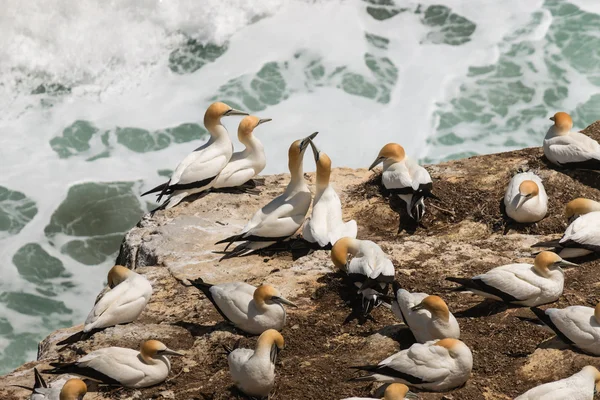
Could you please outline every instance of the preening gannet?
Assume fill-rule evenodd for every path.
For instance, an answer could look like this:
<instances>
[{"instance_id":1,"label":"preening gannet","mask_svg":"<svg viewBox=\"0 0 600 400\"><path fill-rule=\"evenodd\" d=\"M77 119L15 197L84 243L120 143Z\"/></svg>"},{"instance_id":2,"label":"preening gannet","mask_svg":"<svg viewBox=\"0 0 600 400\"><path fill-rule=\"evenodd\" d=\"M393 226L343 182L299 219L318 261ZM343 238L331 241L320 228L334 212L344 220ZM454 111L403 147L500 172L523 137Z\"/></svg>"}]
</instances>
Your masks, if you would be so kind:
<instances>
[{"instance_id":1,"label":"preening gannet","mask_svg":"<svg viewBox=\"0 0 600 400\"><path fill-rule=\"evenodd\" d=\"M28 400L82 400L87 392L87 386L81 379L70 379L66 381L63 379L53 382L49 385L47 384L36 368L34 368L35 383L33 388L31 388L32 392ZM30 388L23 387L23 388L30 389Z\"/></svg>"},{"instance_id":2,"label":"preening gannet","mask_svg":"<svg viewBox=\"0 0 600 400\"><path fill-rule=\"evenodd\" d=\"M573 122L569 114L563 112L559 112L549 119L555 123L548 131L545 137L543 147L546 158L555 165L571 168L592 169L596 170L600 169L600 144L591 138L580 132L570 132L573 126Z\"/></svg>"},{"instance_id":3,"label":"preening gannet","mask_svg":"<svg viewBox=\"0 0 600 400\"><path fill-rule=\"evenodd\" d=\"M268 329L262 333L258 339L255 350L240 348L236 348L232 350L226 347L227 356L230 373L235 384L241 391L250 396L260 398L267 397L273 387L275 378L275 364L279 351L283 350L284 346L284 339L282 335L274 329Z\"/></svg>"},{"instance_id":4,"label":"preening gannet","mask_svg":"<svg viewBox=\"0 0 600 400\"><path fill-rule=\"evenodd\" d=\"M221 123L221 118L226 116L243 115L248 115L248 113L236 110L221 102L217 102L210 105L204 114L204 124L210 135L210 139L203 145L195 150L181 161L168 181L142 194L143 195L159 192L157 202L161 201L162 196L169 195L169 199L161 206L167 209L173 207L190 195L201 192L211 187L215 179L231 159L233 151L233 146L226 129Z\"/></svg>"},{"instance_id":5,"label":"preening gannet","mask_svg":"<svg viewBox=\"0 0 600 400\"><path fill-rule=\"evenodd\" d=\"M437 296L431 295L424 293L411 293L403 289L397 288L397 283L393 282L396 290L395 299L392 303L392 310L399 319L403 320L410 329L418 342L423 343L428 341L449 338L460 339L460 329L457 320L449 310L444 300Z\"/></svg>"},{"instance_id":6,"label":"preening gannet","mask_svg":"<svg viewBox=\"0 0 600 400\"><path fill-rule=\"evenodd\" d=\"M533 265L524 263L504 265L472 278L459 278L449 277L445 279L462 285L455 291L467 291L488 298L513 304L531 307L556 301L563 292L564 276L561 266L576 266L578 265L564 260L556 254L548 251L542 251L536 257Z\"/></svg>"},{"instance_id":7,"label":"preening gannet","mask_svg":"<svg viewBox=\"0 0 600 400\"><path fill-rule=\"evenodd\" d=\"M342 237L347 237L356 238L357 232L357 225L355 220L343 222L341 201L334 189L329 183L331 171L331 161L328 155L317 148L311 140L310 142L313 152L317 168L316 175L316 192L313 201L312 212L311 217L307 218L304 225L302 233L304 239L312 243L317 243L321 247L334 244Z\"/></svg>"},{"instance_id":8,"label":"preening gannet","mask_svg":"<svg viewBox=\"0 0 600 400\"><path fill-rule=\"evenodd\" d=\"M395 272L394 267L391 261L378 245L371 241L345 237L338 240L331 249L331 259L336 267L345 272L354 285L358 288L358 292L362 294L362 306L364 316L368 315L373 308L381 304L381 295L386 295L389 289L389 285L393 282ZM349 260L348 254L352 255L352 259Z\"/></svg>"},{"instance_id":9,"label":"preening gannet","mask_svg":"<svg viewBox=\"0 0 600 400\"><path fill-rule=\"evenodd\" d=\"M570 306L563 309L550 308L545 311L535 307L530 308L542 323L549 328L564 342L580 349L590 354L600 356L600 303L598 303L595 308L583 306Z\"/></svg>"},{"instance_id":10,"label":"preening gannet","mask_svg":"<svg viewBox=\"0 0 600 400\"><path fill-rule=\"evenodd\" d=\"M94 351L74 362L68 363L49 363L54 368L42 372L53 374L63 374L68 373L78 375L103 383L113 385L120 385L132 388L140 388L152 386L163 382L167 377L171 368L167 355L179 356L184 355L167 348L162 342L155 340L148 340L142 344L140 351L119 347L109 347Z\"/></svg>"},{"instance_id":11,"label":"preening gannet","mask_svg":"<svg viewBox=\"0 0 600 400\"><path fill-rule=\"evenodd\" d=\"M382 183L391 193L396 194L406 202L408 215L418 222L422 219L425 211L424 197L438 198L431 192L433 185L431 178L427 170L419 165L416 161L406 157L404 148L396 143L389 143L382 148L377 158L369 168L371 170L380 163L383 162L383 166Z\"/></svg>"},{"instance_id":12,"label":"preening gannet","mask_svg":"<svg viewBox=\"0 0 600 400\"><path fill-rule=\"evenodd\" d=\"M539 221L546 216L548 199L541 179L535 174L531 172L517 173L510 181L505 193L504 202L507 215L514 220L521 223L530 223Z\"/></svg>"},{"instance_id":13,"label":"preening gannet","mask_svg":"<svg viewBox=\"0 0 600 400\"><path fill-rule=\"evenodd\" d=\"M552 247L562 258L572 258L584 256L593 253L600 253L600 203L591 200L580 198L572 201L567 204L565 211L567 218L572 221L565 231L564 235L560 239L544 242L535 243L532 247Z\"/></svg>"},{"instance_id":14,"label":"preening gannet","mask_svg":"<svg viewBox=\"0 0 600 400\"><path fill-rule=\"evenodd\" d=\"M213 285L204 283L202 279L198 279L189 282L203 292L207 298L211 301L219 313L228 321L238 328L251 334L258 335L269 329L281 330L285 326L286 312L282 304L297 307L294 303L280 296L278 291L272 286L264 284L257 288L246 283L236 282Z\"/></svg>"},{"instance_id":15,"label":"preening gannet","mask_svg":"<svg viewBox=\"0 0 600 400\"><path fill-rule=\"evenodd\" d=\"M473 358L470 349L460 340L448 338L436 341L430 341L423 344L415 343L409 349L403 350L382 361L376 365L361 366L352 368L370 372L370 374L362 377L354 378L354 380L365 381L398 382L417 388L434 391L443 391L462 386L468 379L472 370Z\"/></svg>"},{"instance_id":16,"label":"preening gannet","mask_svg":"<svg viewBox=\"0 0 600 400\"><path fill-rule=\"evenodd\" d=\"M215 180L213 188L227 188L240 186L247 182L262 171L266 165L266 158L263 145L253 134L254 129L261 124L271 121L271 119L260 119L255 116L246 116L241 121L238 128L238 139L245 147L244 151L234 153L228 163Z\"/></svg>"},{"instance_id":17,"label":"preening gannet","mask_svg":"<svg viewBox=\"0 0 600 400\"><path fill-rule=\"evenodd\" d=\"M290 147L288 153L289 161L288 165L291 176L290 182L282 195L278 196L262 208L256 212L240 233L219 241L215 244L228 243L225 250L234 242L245 241L224 258L245 255L255 250L267 247L275 243L286 240L295 233L303 223L311 203L312 195L304 178L303 169L303 159L304 153L310 142L319 132L315 133L301 140L294 141Z\"/></svg>"},{"instance_id":18,"label":"preening gannet","mask_svg":"<svg viewBox=\"0 0 600 400\"><path fill-rule=\"evenodd\" d=\"M600 381L600 373L594 366L586 366L579 372L567 378L557 381L544 384L536 387L517 397L516 400L593 400L595 392L596 386Z\"/></svg>"},{"instance_id":19,"label":"preening gannet","mask_svg":"<svg viewBox=\"0 0 600 400\"><path fill-rule=\"evenodd\" d=\"M409 391L409 389L406 385L399 383L392 383L386 388L384 393L384 397L380 399L370 398L362 398L355 397L343 399L344 400L396 400L413 399L417 399L418 397L417 395Z\"/></svg>"}]
</instances>

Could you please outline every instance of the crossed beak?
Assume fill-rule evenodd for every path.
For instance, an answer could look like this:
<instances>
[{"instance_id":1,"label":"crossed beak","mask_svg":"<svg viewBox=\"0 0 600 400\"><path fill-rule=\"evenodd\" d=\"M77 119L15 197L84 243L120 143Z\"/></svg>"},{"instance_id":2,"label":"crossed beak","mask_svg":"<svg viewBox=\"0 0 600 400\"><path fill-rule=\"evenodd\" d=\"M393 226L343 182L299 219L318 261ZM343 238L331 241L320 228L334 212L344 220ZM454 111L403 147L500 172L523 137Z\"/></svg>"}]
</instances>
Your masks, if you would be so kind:
<instances>
[{"instance_id":1,"label":"crossed beak","mask_svg":"<svg viewBox=\"0 0 600 400\"><path fill-rule=\"evenodd\" d=\"M298 308L298 306L294 303L282 297L277 296L273 296L272 298L271 296L271 300L276 303L283 304L293 307Z\"/></svg>"},{"instance_id":2,"label":"crossed beak","mask_svg":"<svg viewBox=\"0 0 600 400\"><path fill-rule=\"evenodd\" d=\"M315 161L316 162L318 162L320 154L320 152L311 139L309 139L310 145L312 149Z\"/></svg>"},{"instance_id":3,"label":"crossed beak","mask_svg":"<svg viewBox=\"0 0 600 400\"><path fill-rule=\"evenodd\" d=\"M271 118L267 118L265 119L260 119L257 124L256 126L258 126L264 123L272 121L272 119Z\"/></svg>"},{"instance_id":4,"label":"crossed beak","mask_svg":"<svg viewBox=\"0 0 600 400\"><path fill-rule=\"evenodd\" d=\"M223 114L225 116L237 116L235 115L245 116L250 115L246 112L234 109L230 109Z\"/></svg>"},{"instance_id":5,"label":"crossed beak","mask_svg":"<svg viewBox=\"0 0 600 400\"><path fill-rule=\"evenodd\" d=\"M383 161L383 158L381 157L379 157L370 165L369 170L372 170L374 168Z\"/></svg>"},{"instance_id":6,"label":"crossed beak","mask_svg":"<svg viewBox=\"0 0 600 400\"><path fill-rule=\"evenodd\" d=\"M302 153L308 146L312 140L313 139L317 136L318 132L314 132L314 133L303 139L300 144L300 149Z\"/></svg>"},{"instance_id":7,"label":"crossed beak","mask_svg":"<svg viewBox=\"0 0 600 400\"><path fill-rule=\"evenodd\" d=\"M160 352L161 355L182 356L184 356L184 354L177 352L168 348Z\"/></svg>"}]
</instances>

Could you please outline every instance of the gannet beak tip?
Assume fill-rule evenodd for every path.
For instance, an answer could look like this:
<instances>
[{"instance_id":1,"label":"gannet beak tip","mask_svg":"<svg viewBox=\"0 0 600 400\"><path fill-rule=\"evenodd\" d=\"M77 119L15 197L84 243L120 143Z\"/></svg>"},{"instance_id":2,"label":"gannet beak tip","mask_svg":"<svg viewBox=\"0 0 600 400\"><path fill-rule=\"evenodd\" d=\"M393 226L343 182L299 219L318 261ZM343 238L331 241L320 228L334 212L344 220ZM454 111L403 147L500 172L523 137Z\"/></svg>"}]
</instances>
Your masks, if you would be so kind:
<instances>
[{"instance_id":1,"label":"gannet beak tip","mask_svg":"<svg viewBox=\"0 0 600 400\"><path fill-rule=\"evenodd\" d=\"M298 308L298 306L294 303L282 297L277 297L275 296L271 298L271 300L281 304L283 304L296 308Z\"/></svg>"},{"instance_id":2,"label":"gannet beak tip","mask_svg":"<svg viewBox=\"0 0 600 400\"><path fill-rule=\"evenodd\" d=\"M228 110L224 115L227 116L234 116L238 115L241 116L245 116L249 115L249 113L238 110L231 108L233 109Z\"/></svg>"},{"instance_id":3,"label":"gannet beak tip","mask_svg":"<svg viewBox=\"0 0 600 400\"><path fill-rule=\"evenodd\" d=\"M168 348L161 352L163 355L180 356L184 356L184 354L177 352Z\"/></svg>"},{"instance_id":4,"label":"gannet beak tip","mask_svg":"<svg viewBox=\"0 0 600 400\"><path fill-rule=\"evenodd\" d=\"M578 267L581 265L564 260L561 260L559 263L559 265L564 266Z\"/></svg>"},{"instance_id":5,"label":"gannet beak tip","mask_svg":"<svg viewBox=\"0 0 600 400\"><path fill-rule=\"evenodd\" d=\"M257 126L267 122L269 122L273 120L270 118L266 118L264 119L260 119L257 124Z\"/></svg>"},{"instance_id":6,"label":"gannet beak tip","mask_svg":"<svg viewBox=\"0 0 600 400\"><path fill-rule=\"evenodd\" d=\"M548 119L554 122L555 120L555 118L553 117L551 117Z\"/></svg>"},{"instance_id":7,"label":"gannet beak tip","mask_svg":"<svg viewBox=\"0 0 600 400\"><path fill-rule=\"evenodd\" d=\"M379 158L377 159L370 165L369 170L373 170L381 161Z\"/></svg>"}]
</instances>

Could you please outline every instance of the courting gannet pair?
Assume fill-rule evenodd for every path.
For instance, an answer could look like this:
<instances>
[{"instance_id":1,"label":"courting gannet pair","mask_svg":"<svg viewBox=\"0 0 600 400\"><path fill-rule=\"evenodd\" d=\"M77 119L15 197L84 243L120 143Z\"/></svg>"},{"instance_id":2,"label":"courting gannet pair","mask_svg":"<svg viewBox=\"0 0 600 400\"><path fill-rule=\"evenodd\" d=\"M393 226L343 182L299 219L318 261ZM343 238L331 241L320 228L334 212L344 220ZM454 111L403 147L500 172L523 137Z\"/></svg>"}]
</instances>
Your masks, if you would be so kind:
<instances>
[{"instance_id":1,"label":"courting gannet pair","mask_svg":"<svg viewBox=\"0 0 600 400\"><path fill-rule=\"evenodd\" d=\"M119 347L110 347L97 350L90 353L74 362L64 363L49 363L53 368L42 372L53 374L62 374L69 373L85 377L108 385L119 385L131 388L140 388L152 386L163 382L167 377L171 369L171 365L166 355L182 356L183 354L171 350L158 340L148 340L142 344L140 351Z\"/></svg>"},{"instance_id":2,"label":"courting gannet pair","mask_svg":"<svg viewBox=\"0 0 600 400\"><path fill-rule=\"evenodd\" d=\"M29 400L82 400L87 392L87 385L81 380L76 378L67 380L61 379L48 385L36 368L33 368L34 372L35 382Z\"/></svg>"},{"instance_id":3,"label":"courting gannet pair","mask_svg":"<svg viewBox=\"0 0 600 400\"><path fill-rule=\"evenodd\" d=\"M548 198L544 187L541 178L532 172L517 173L510 181L505 193L504 202L506 212L508 216L517 222L524 223L531 223L540 221L546 216L548 204Z\"/></svg>"},{"instance_id":4,"label":"courting gannet pair","mask_svg":"<svg viewBox=\"0 0 600 400\"><path fill-rule=\"evenodd\" d=\"M213 285L205 283L201 278L189 282L201 291L213 304L223 318L238 328L248 333L256 335L261 334L269 329L281 330L285 326L286 312L282 304L297 307L294 303L280 296L278 291L270 285L262 285L257 288L243 282L236 282Z\"/></svg>"},{"instance_id":5,"label":"courting gannet pair","mask_svg":"<svg viewBox=\"0 0 600 400\"><path fill-rule=\"evenodd\" d=\"M593 400L596 390L596 385L600 383L600 372L594 367L588 365L579 372L567 378L557 381L540 385L515 398L515 400Z\"/></svg>"},{"instance_id":6,"label":"courting gannet pair","mask_svg":"<svg viewBox=\"0 0 600 400\"><path fill-rule=\"evenodd\" d=\"M398 400L413 399L417 399L418 397L417 395L409 391L409 389L406 385L399 383L392 383L386 388L384 393L384 397L380 399L370 398L362 398L355 397L343 399L344 400Z\"/></svg>"},{"instance_id":7,"label":"courting gannet pair","mask_svg":"<svg viewBox=\"0 0 600 400\"><path fill-rule=\"evenodd\" d=\"M533 265L524 263L512 264L497 267L483 274L470 278L462 278L448 277L445 279L462 285L454 291L465 291L495 300L513 304L531 307L556 301L563 292L564 280L564 273L560 266L578 266L578 265L564 260L555 253L543 251L536 256Z\"/></svg>"},{"instance_id":8,"label":"courting gannet pair","mask_svg":"<svg viewBox=\"0 0 600 400\"><path fill-rule=\"evenodd\" d=\"M570 223L562 237L557 240L536 243L531 247L552 247L554 251L564 258L574 258L588 255L592 253L600 253L600 203L588 199L578 198L568 203L565 209L565 213Z\"/></svg>"},{"instance_id":9,"label":"courting gannet pair","mask_svg":"<svg viewBox=\"0 0 600 400\"><path fill-rule=\"evenodd\" d=\"M379 164L383 162L382 184L392 193L396 194L406 202L408 215L417 222L421 220L425 212L424 198L427 197L438 199L431 191L433 186L432 180L427 170L419 165L417 162L406 156L404 148L396 143L389 143L382 148L379 153L377 158L368 169L371 170Z\"/></svg>"},{"instance_id":10,"label":"courting gannet pair","mask_svg":"<svg viewBox=\"0 0 600 400\"><path fill-rule=\"evenodd\" d=\"M423 344L415 343L409 349L403 350L387 358L376 365L357 366L352 368L370 372L370 374L362 377L355 378L352 380L365 381L397 382L421 389L435 391L443 391L462 386L468 379L472 370L473 358L470 349L460 340L448 338L436 341L430 341Z\"/></svg>"},{"instance_id":11,"label":"courting gannet pair","mask_svg":"<svg viewBox=\"0 0 600 400\"><path fill-rule=\"evenodd\" d=\"M559 112L549 119L555 123L550 128L547 133L544 140L543 147L546 158L552 163L562 167L600 170L600 144L591 138L580 132L571 132L573 125L572 118L566 112Z\"/></svg>"}]
</instances>

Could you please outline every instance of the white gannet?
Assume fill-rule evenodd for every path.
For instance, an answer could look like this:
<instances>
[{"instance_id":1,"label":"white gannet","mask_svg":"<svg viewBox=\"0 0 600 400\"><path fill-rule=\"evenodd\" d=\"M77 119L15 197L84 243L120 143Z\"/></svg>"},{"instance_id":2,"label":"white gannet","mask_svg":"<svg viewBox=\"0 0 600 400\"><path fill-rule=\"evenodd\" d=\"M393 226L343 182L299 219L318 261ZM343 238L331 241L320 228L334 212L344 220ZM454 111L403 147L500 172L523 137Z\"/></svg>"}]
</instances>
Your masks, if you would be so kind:
<instances>
[{"instance_id":1,"label":"white gannet","mask_svg":"<svg viewBox=\"0 0 600 400\"><path fill-rule=\"evenodd\" d=\"M551 308L544 310L534 307L530 308L543 324L549 328L564 342L582 350L587 353L600 356L600 303L598 303L595 308L583 306L570 306L563 309Z\"/></svg>"},{"instance_id":2,"label":"white gannet","mask_svg":"<svg viewBox=\"0 0 600 400\"><path fill-rule=\"evenodd\" d=\"M437 341L430 341L423 344L415 343L409 349L403 350L374 365L360 366L352 368L370 372L371 374L353 379L360 381L399 382L416 388L434 391L443 391L462 386L468 379L472 370L473 360L471 351L461 340L447 338Z\"/></svg>"},{"instance_id":3,"label":"white gannet","mask_svg":"<svg viewBox=\"0 0 600 400\"><path fill-rule=\"evenodd\" d=\"M283 350L284 346L284 338L276 329L268 329L262 333L258 339L255 350L240 348L229 349L225 347L227 354L229 369L234 383L241 391L250 396L260 398L267 397L273 387L275 378L275 364L279 351Z\"/></svg>"},{"instance_id":4,"label":"white gannet","mask_svg":"<svg viewBox=\"0 0 600 400\"><path fill-rule=\"evenodd\" d=\"M507 187L504 199L504 203L507 215L517 222L524 223L530 223L539 221L545 217L547 212L547 208L548 198L541 179L537 175L532 172L525 172L514 175Z\"/></svg>"},{"instance_id":5,"label":"white gannet","mask_svg":"<svg viewBox=\"0 0 600 400\"><path fill-rule=\"evenodd\" d=\"M184 355L167 348L162 342L155 340L148 340L142 344L140 351L119 347L109 347L94 351L74 362L66 363L49 363L54 368L42 372L53 374L61 374L68 373L78 375L103 383L113 385L120 385L132 388L140 388L152 386L163 382L167 377L171 369L171 365L166 355L180 356Z\"/></svg>"},{"instance_id":6,"label":"white gannet","mask_svg":"<svg viewBox=\"0 0 600 400\"><path fill-rule=\"evenodd\" d=\"M389 289L389 285L393 282L395 271L392 262L379 246L371 241L345 237L338 240L331 249L331 259L336 267L345 272L354 285L359 288L358 292L362 294L362 306L364 316L368 315L373 308L381 304L381 295L386 295ZM352 255L352 259L348 260L348 254Z\"/></svg>"},{"instance_id":7,"label":"white gannet","mask_svg":"<svg viewBox=\"0 0 600 400\"><path fill-rule=\"evenodd\" d=\"M584 256L593 253L600 253L600 203L587 199L579 198L568 203L565 210L566 215L570 223L561 239L536 243L531 247L552 247L562 258L574 258Z\"/></svg>"},{"instance_id":8,"label":"white gannet","mask_svg":"<svg viewBox=\"0 0 600 400\"><path fill-rule=\"evenodd\" d=\"M297 307L294 303L280 296L278 291L271 285L263 284L257 288L244 282L236 282L213 285L205 283L201 278L189 282L194 286L202 291L224 318L238 328L248 333L258 335L269 329L281 330L284 326L286 319L286 311L282 304Z\"/></svg>"},{"instance_id":9,"label":"white gannet","mask_svg":"<svg viewBox=\"0 0 600 400\"><path fill-rule=\"evenodd\" d=\"M404 148L396 143L389 143L382 148L377 158L368 169L371 170L380 163L383 162L382 184L392 193L397 195L406 202L408 215L418 222L422 219L425 211L424 200L425 197L438 198L431 192L433 185L432 180L427 170L421 166L415 161L406 156Z\"/></svg>"},{"instance_id":10,"label":"white gannet","mask_svg":"<svg viewBox=\"0 0 600 400\"><path fill-rule=\"evenodd\" d=\"M238 139L245 147L244 151L234 153L228 163L215 180L212 187L217 188L228 188L240 186L247 182L262 171L266 165L266 158L263 145L253 134L254 129L261 124L271 121L271 119L260 119L255 116L247 116L243 118L238 127Z\"/></svg>"},{"instance_id":11,"label":"white gannet","mask_svg":"<svg viewBox=\"0 0 600 400\"><path fill-rule=\"evenodd\" d=\"M294 141L290 147L288 154L289 160L288 164L291 177L290 181L283 194L277 197L255 213L251 219L242 230L242 232L217 242L216 244L228 243L225 250L234 242L245 241L223 258L227 258L244 255L287 239L295 233L303 223L311 203L312 196L304 177L303 168L303 159L304 153L310 142L319 132L315 133L301 140Z\"/></svg>"},{"instance_id":12,"label":"white gannet","mask_svg":"<svg viewBox=\"0 0 600 400\"><path fill-rule=\"evenodd\" d=\"M409 391L409 389L406 385L399 383L392 383L386 388L384 393L384 397L380 399L370 398L362 398L354 397L343 399L344 400L396 400L413 399L417 399L418 397L417 395Z\"/></svg>"},{"instance_id":13,"label":"white gannet","mask_svg":"<svg viewBox=\"0 0 600 400\"><path fill-rule=\"evenodd\" d=\"M81 339L85 339L87 334L95 330L135 321L145 308L152 294L153 290L149 281L143 276L125 267L116 264L108 273L108 285L110 289L102 297L98 299L96 303L86 319L83 330L58 343L58 345L73 343Z\"/></svg>"},{"instance_id":14,"label":"white gannet","mask_svg":"<svg viewBox=\"0 0 600 400\"><path fill-rule=\"evenodd\" d=\"M172 208L188 196L211 188L215 179L231 159L233 151L233 146L226 129L221 123L221 118L226 116L243 115L248 115L248 113L236 110L221 102L217 102L210 105L204 114L204 124L210 135L209 140L203 145L192 152L181 161L168 181L142 194L142 196L153 193L159 192L157 202L161 201L162 196L169 195L168 199L162 204L161 208Z\"/></svg>"},{"instance_id":15,"label":"white gannet","mask_svg":"<svg viewBox=\"0 0 600 400\"><path fill-rule=\"evenodd\" d=\"M596 385L600 383L600 372L594 367L588 365L579 372L567 378L553 382L547 383L533 388L514 399L516 400L593 400L596 389Z\"/></svg>"},{"instance_id":16,"label":"white gannet","mask_svg":"<svg viewBox=\"0 0 600 400\"><path fill-rule=\"evenodd\" d=\"M573 126L573 122L569 114L563 112L559 112L549 119L555 123L548 131L545 137L543 145L544 153L547 159L555 165L571 168L592 169L596 170L600 169L600 144L593 139L580 132L570 132Z\"/></svg>"},{"instance_id":17,"label":"white gannet","mask_svg":"<svg viewBox=\"0 0 600 400\"><path fill-rule=\"evenodd\" d=\"M87 386L81 379L70 379L65 381L65 379L60 379L51 383L50 385L47 384L37 369L33 367L35 380L34 387L30 388L22 386L18 386L32 391L29 400L82 400L87 392Z\"/></svg>"},{"instance_id":18,"label":"white gannet","mask_svg":"<svg viewBox=\"0 0 600 400\"><path fill-rule=\"evenodd\" d=\"M334 189L330 184L331 164L331 160L327 154L318 150L312 141L310 141L314 156L317 168L316 175L316 192L313 201L311 217L307 218L304 225L302 233L303 238L309 242L316 243L321 247L335 244L337 240L343 237L347 237L356 238L357 232L357 225L355 220L343 222L341 201Z\"/></svg>"},{"instance_id":19,"label":"white gannet","mask_svg":"<svg viewBox=\"0 0 600 400\"><path fill-rule=\"evenodd\" d=\"M556 254L548 251L542 251L535 258L533 265L524 263L512 264L497 267L483 274L470 278L461 278L449 277L445 279L462 285L454 291L467 291L488 298L513 304L531 307L556 301L563 292L564 280L564 273L560 266L578 266L578 265L564 260Z\"/></svg>"},{"instance_id":20,"label":"white gannet","mask_svg":"<svg viewBox=\"0 0 600 400\"><path fill-rule=\"evenodd\" d=\"M449 338L460 339L460 330L458 322L454 316L449 310L444 300L437 296L424 293L411 293L403 289L398 288L395 293L395 299L392 303L392 312L409 327L415 338L420 343L424 343L428 341ZM393 286L397 286L396 281Z\"/></svg>"}]
</instances>

